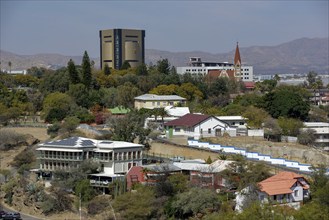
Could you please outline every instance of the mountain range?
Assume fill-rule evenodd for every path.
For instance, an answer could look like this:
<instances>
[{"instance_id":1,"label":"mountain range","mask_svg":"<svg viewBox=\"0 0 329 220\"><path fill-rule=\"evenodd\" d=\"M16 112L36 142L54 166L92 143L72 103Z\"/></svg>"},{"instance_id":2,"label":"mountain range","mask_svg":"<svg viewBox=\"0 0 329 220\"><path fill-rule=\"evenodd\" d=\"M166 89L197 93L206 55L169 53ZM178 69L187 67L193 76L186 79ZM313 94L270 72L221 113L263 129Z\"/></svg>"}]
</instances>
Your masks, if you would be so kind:
<instances>
[{"instance_id":1,"label":"mountain range","mask_svg":"<svg viewBox=\"0 0 329 220\"><path fill-rule=\"evenodd\" d=\"M260 46L242 47L239 45L242 63L254 66L254 74L274 74L278 73L303 74L310 71L314 71L320 74L328 74L329 68L329 54L328 38L303 38L273 46ZM33 66L51 68L55 69L67 65L68 59L73 59L76 64L80 64L82 60L82 56L69 56L56 54L19 55L6 51L0 50L1 66L2 69L9 69L8 62L12 63L11 70L18 70L27 69ZM231 52L214 54L200 51L182 52L173 52L151 49L146 49L145 54L145 60L146 64L155 63L161 59L167 58L172 66L186 66L190 57L201 57L202 61L223 62L233 62L235 49L233 47ZM99 67L100 58L91 58L95 63L95 67Z\"/></svg>"}]
</instances>

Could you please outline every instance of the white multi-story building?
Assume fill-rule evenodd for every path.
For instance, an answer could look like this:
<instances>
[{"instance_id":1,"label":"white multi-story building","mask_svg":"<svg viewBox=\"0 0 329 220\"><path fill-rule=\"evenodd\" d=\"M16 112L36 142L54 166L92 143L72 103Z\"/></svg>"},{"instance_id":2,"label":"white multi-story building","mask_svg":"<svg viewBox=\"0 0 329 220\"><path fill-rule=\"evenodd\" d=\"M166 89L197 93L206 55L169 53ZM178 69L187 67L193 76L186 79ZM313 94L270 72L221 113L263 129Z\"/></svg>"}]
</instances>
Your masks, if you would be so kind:
<instances>
[{"instance_id":1,"label":"white multi-story building","mask_svg":"<svg viewBox=\"0 0 329 220\"><path fill-rule=\"evenodd\" d=\"M92 160L100 163L99 173L90 174L91 184L95 186L106 188L108 184L119 178L123 178L130 168L134 166L142 166L142 151L144 145L120 141L98 140L80 137L71 137L66 139L54 141L46 142L39 145L37 158L39 162L39 167L36 171L41 177L44 173L48 173L48 177L51 177L54 171L58 171L71 172L79 167L86 160Z\"/></svg>"},{"instance_id":2,"label":"white multi-story building","mask_svg":"<svg viewBox=\"0 0 329 220\"><path fill-rule=\"evenodd\" d=\"M222 62L203 62L200 57L191 57L189 63L187 67L177 67L176 70L178 74L183 74L188 73L196 77L204 77L208 75L209 71L213 71L215 70L220 72L219 76L225 76L230 78L234 78L236 81L240 81L247 82L253 81L253 66L249 66L242 64L241 59L239 48L237 43L234 59L234 63ZM233 74L230 76L227 72L231 72Z\"/></svg>"},{"instance_id":3,"label":"white multi-story building","mask_svg":"<svg viewBox=\"0 0 329 220\"><path fill-rule=\"evenodd\" d=\"M324 149L329 151L329 123L321 122L304 122L304 126L303 130L306 130L311 129L315 131L315 134L316 138L315 143L317 146L324 147Z\"/></svg>"},{"instance_id":4,"label":"white multi-story building","mask_svg":"<svg viewBox=\"0 0 329 220\"><path fill-rule=\"evenodd\" d=\"M177 73L182 75L186 73L188 73L192 75L193 76L199 77L203 77L207 75L210 70L235 70L234 64L226 62L221 63L219 62L205 62L201 61L201 58L196 57L192 57L191 56L189 65L184 67L177 67L176 69ZM253 81L253 66L249 66L245 65L242 64L241 69L241 80L244 81Z\"/></svg>"}]
</instances>

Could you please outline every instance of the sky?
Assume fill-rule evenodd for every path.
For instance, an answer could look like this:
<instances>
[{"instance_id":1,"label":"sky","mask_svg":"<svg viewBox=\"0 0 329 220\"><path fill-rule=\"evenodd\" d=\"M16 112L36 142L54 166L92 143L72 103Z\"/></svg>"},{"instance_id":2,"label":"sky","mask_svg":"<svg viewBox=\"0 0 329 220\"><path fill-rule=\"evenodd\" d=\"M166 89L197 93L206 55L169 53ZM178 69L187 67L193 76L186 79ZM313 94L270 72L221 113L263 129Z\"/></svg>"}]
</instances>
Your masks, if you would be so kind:
<instances>
[{"instance_id":1,"label":"sky","mask_svg":"<svg viewBox=\"0 0 329 220\"><path fill-rule=\"evenodd\" d=\"M200 1L193 0L169 1L159 1L155 0L143 1L88 1L40 0L36 1L26 0L0 0L0 49L23 55L29 55L41 53L55 53L72 56L81 55L86 50L90 57L99 57L99 30L118 28L127 29L145 29L145 48L163 50L173 52L202 51L216 54L234 50L237 41L240 47L259 46L273 46L293 40L305 37L310 38L321 38L328 37L329 26L328 21L328 0L300 0L272 1L260 0L256 1L248 0L240 1L236 0Z\"/></svg>"}]
</instances>

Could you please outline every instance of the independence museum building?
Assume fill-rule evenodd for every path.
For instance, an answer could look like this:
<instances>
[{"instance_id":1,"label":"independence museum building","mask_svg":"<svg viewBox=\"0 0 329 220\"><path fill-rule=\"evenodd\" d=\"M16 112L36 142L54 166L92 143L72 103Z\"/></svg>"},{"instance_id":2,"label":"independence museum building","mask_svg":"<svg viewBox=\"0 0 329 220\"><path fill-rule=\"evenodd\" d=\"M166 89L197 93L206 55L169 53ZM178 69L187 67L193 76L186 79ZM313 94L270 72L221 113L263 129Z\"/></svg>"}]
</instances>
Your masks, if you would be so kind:
<instances>
[{"instance_id":1,"label":"independence museum building","mask_svg":"<svg viewBox=\"0 0 329 220\"><path fill-rule=\"evenodd\" d=\"M123 29L109 29L107 30L100 30L99 34L100 38L100 47L101 69L104 69L105 65L107 65L111 68L116 69L120 69L122 65L125 61L128 61L131 67L136 67L139 65L144 63L145 55L145 46L144 42L145 34L145 30Z\"/></svg>"}]
</instances>

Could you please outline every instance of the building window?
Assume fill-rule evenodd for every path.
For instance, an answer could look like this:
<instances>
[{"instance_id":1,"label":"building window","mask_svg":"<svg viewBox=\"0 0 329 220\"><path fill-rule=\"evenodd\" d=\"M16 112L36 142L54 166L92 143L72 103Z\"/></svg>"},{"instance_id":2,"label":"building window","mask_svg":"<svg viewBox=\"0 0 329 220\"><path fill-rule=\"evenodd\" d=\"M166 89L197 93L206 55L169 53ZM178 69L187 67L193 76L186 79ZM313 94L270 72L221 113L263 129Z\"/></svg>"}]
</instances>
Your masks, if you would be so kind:
<instances>
[{"instance_id":1,"label":"building window","mask_svg":"<svg viewBox=\"0 0 329 220\"><path fill-rule=\"evenodd\" d=\"M180 128L175 128L175 132L180 132Z\"/></svg>"},{"instance_id":2,"label":"building window","mask_svg":"<svg viewBox=\"0 0 329 220\"><path fill-rule=\"evenodd\" d=\"M299 193L298 194L298 190L295 190L294 192L294 196L297 197L298 197Z\"/></svg>"},{"instance_id":3,"label":"building window","mask_svg":"<svg viewBox=\"0 0 329 220\"><path fill-rule=\"evenodd\" d=\"M208 134L211 134L211 128L208 128Z\"/></svg>"},{"instance_id":4,"label":"building window","mask_svg":"<svg viewBox=\"0 0 329 220\"><path fill-rule=\"evenodd\" d=\"M238 124L243 125L244 125L244 122L241 122Z\"/></svg>"}]
</instances>

